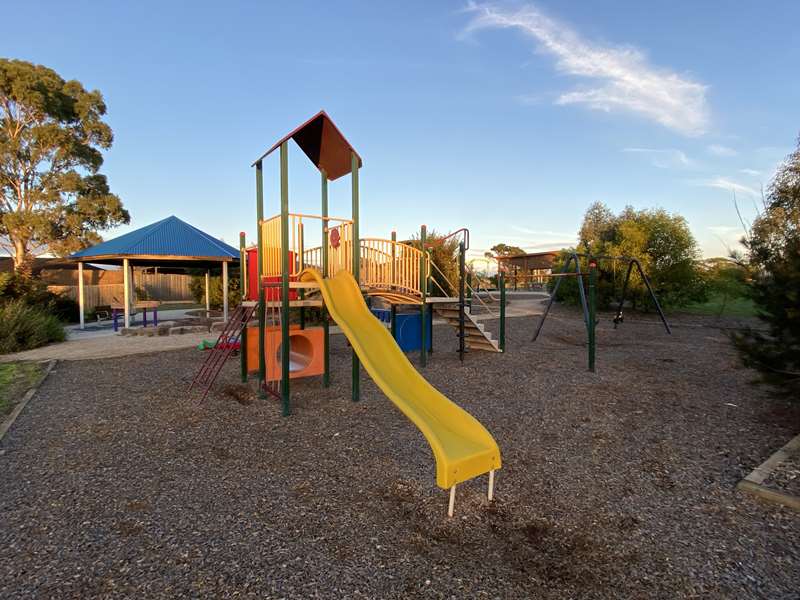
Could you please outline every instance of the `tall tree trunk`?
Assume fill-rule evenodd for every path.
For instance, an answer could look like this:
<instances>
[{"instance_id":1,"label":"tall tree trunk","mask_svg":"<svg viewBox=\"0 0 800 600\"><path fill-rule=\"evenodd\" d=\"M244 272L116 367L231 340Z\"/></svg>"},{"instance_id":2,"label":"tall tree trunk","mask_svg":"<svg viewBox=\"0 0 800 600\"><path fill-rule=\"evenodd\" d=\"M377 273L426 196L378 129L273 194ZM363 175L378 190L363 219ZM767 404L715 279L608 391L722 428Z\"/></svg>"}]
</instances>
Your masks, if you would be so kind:
<instances>
[{"instance_id":1,"label":"tall tree trunk","mask_svg":"<svg viewBox=\"0 0 800 600\"><path fill-rule=\"evenodd\" d=\"M22 274L30 275L32 271L31 257L28 251L26 240L19 238L11 238L14 246L14 263L15 271Z\"/></svg>"}]
</instances>

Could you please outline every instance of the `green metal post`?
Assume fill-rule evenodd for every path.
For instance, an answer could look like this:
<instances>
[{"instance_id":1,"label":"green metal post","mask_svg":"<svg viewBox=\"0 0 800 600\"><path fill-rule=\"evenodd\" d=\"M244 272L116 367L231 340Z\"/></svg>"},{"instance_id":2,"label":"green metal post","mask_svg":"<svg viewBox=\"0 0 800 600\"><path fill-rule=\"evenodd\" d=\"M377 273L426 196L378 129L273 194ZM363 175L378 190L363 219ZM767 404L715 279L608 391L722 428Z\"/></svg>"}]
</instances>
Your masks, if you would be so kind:
<instances>
[{"instance_id":1,"label":"green metal post","mask_svg":"<svg viewBox=\"0 0 800 600\"><path fill-rule=\"evenodd\" d=\"M328 202L328 179L325 171L321 169L321 202L322 224L322 274L324 278L328 276ZM327 308L324 304L322 308L323 334L323 360L324 366L323 383L324 387L330 387L330 369L329 320Z\"/></svg>"},{"instance_id":2,"label":"green metal post","mask_svg":"<svg viewBox=\"0 0 800 600\"><path fill-rule=\"evenodd\" d=\"M265 347L266 305L265 291L261 279L263 272L263 241L262 224L264 217L263 176L263 163L259 160L256 165L257 218L257 259L258 313L258 324L259 330L258 339L259 373L258 380L259 396L262 398L266 397L265 387L266 381Z\"/></svg>"},{"instance_id":3,"label":"green metal post","mask_svg":"<svg viewBox=\"0 0 800 600\"><path fill-rule=\"evenodd\" d=\"M247 294L247 262L246 241L244 232L240 232L239 242L240 248L240 273L241 301L245 301ZM239 352L240 356L241 376L241 381L246 384L248 377L247 350L247 331L248 323L244 323L240 336L240 347Z\"/></svg>"},{"instance_id":4,"label":"green metal post","mask_svg":"<svg viewBox=\"0 0 800 600\"><path fill-rule=\"evenodd\" d=\"M421 303L420 312L421 320L421 338L420 361L421 366L425 367L427 362L426 315L427 282L426 263L425 259L426 255L426 242L427 232L426 225L422 225L420 232L420 240L422 253L420 257L420 267L419 271L420 281Z\"/></svg>"},{"instance_id":5,"label":"green metal post","mask_svg":"<svg viewBox=\"0 0 800 600\"><path fill-rule=\"evenodd\" d=\"M281 219L281 266L282 274L281 297L281 388L282 408L283 416L291 415L289 378L290 372L290 344L289 325L290 315L289 292L289 248L288 171L288 142L283 142L280 147L280 175Z\"/></svg>"},{"instance_id":6,"label":"green metal post","mask_svg":"<svg viewBox=\"0 0 800 600\"><path fill-rule=\"evenodd\" d=\"M434 314L433 307L427 307L428 319L428 330L430 337L428 345L429 347L429 354L433 352L433 318ZM427 278L427 296L432 296L433 289L432 282L433 274L431 269L431 272ZM428 249L428 265L432 260L432 251Z\"/></svg>"},{"instance_id":7,"label":"green metal post","mask_svg":"<svg viewBox=\"0 0 800 600\"><path fill-rule=\"evenodd\" d=\"M360 287L360 249L359 226L359 163L358 158L355 152L351 152L352 203L352 212L351 217L353 222L352 231L353 276ZM352 351L352 400L357 402L360 398L360 362L354 348Z\"/></svg>"},{"instance_id":8,"label":"green metal post","mask_svg":"<svg viewBox=\"0 0 800 600\"><path fill-rule=\"evenodd\" d=\"M462 240L459 244L459 287L458 291L459 297L459 315L458 319L459 325L458 329L459 345L459 360L463 362L466 348L465 327L465 276L465 242Z\"/></svg>"},{"instance_id":9,"label":"green metal post","mask_svg":"<svg viewBox=\"0 0 800 600\"><path fill-rule=\"evenodd\" d=\"M393 230L391 233L391 274L390 285L392 289L396 283L396 244L397 236L396 231Z\"/></svg>"},{"instance_id":10,"label":"green metal post","mask_svg":"<svg viewBox=\"0 0 800 600\"><path fill-rule=\"evenodd\" d=\"M298 230L298 255L297 259L298 263L298 274L304 269L304 228L302 222L297 224ZM299 309L299 325L301 330L305 329L305 308L301 305ZM304 300L305 296L305 291L301 288L298 295L300 300Z\"/></svg>"},{"instance_id":11,"label":"green metal post","mask_svg":"<svg viewBox=\"0 0 800 600\"><path fill-rule=\"evenodd\" d=\"M392 242L391 247L392 260L391 265L391 286L394 286L395 282L396 254L396 247L395 245L397 236L396 231L391 231L391 238ZM390 329L392 337L396 340L396 316L397 312L396 305L393 301L390 306Z\"/></svg>"},{"instance_id":12,"label":"green metal post","mask_svg":"<svg viewBox=\"0 0 800 600\"><path fill-rule=\"evenodd\" d=\"M588 368L590 372L595 372L595 362L596 346L595 335L596 313L596 296L597 264L594 258L589 258L588 264L589 272L588 295L589 310L588 327Z\"/></svg>"},{"instance_id":13,"label":"green metal post","mask_svg":"<svg viewBox=\"0 0 800 600\"><path fill-rule=\"evenodd\" d=\"M505 353L506 343L505 327L506 323L506 295L504 274L501 272L498 273L498 285L500 289L500 312L499 349Z\"/></svg>"}]
</instances>

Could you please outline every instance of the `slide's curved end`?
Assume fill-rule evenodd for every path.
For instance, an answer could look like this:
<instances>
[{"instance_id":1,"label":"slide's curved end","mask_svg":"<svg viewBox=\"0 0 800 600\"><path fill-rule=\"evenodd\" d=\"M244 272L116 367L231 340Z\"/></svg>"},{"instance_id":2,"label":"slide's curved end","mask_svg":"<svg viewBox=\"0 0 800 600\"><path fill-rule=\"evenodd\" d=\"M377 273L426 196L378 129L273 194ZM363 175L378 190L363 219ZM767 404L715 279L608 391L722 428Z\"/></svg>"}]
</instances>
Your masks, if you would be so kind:
<instances>
[{"instance_id":1,"label":"slide's curved end","mask_svg":"<svg viewBox=\"0 0 800 600\"><path fill-rule=\"evenodd\" d=\"M315 269L306 269L300 275L300 281L314 281L318 283L328 311L347 337L368 373L384 393L421 431L430 445L436 462L436 478L438 486L447 489L461 482L501 468L501 458L499 448L491 435L477 419L451 401L432 386L413 366L387 330L371 313L353 276L348 271L340 271L335 277L326 279Z\"/></svg>"}]
</instances>

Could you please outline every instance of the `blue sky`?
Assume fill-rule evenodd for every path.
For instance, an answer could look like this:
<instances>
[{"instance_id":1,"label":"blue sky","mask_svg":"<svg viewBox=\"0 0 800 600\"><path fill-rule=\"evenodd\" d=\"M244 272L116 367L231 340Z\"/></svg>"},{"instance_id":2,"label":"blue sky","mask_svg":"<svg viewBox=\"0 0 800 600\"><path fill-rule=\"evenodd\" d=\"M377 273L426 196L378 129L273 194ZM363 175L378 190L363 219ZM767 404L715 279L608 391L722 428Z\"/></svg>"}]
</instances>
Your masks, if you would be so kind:
<instances>
[{"instance_id":1,"label":"blue sky","mask_svg":"<svg viewBox=\"0 0 800 600\"><path fill-rule=\"evenodd\" d=\"M603 201L613 209L659 207L685 215L706 256L721 255L742 234L732 201L734 189L747 218L779 161L794 147L800 127L800 47L795 38L800 2L653 2L604 0L589 2L482 3L478 2L24 2L5 5L2 19L17 26L3 28L0 55L42 63L103 93L116 140L103 169L132 215L131 226L103 233L107 238L173 214L234 244L240 230L255 234L254 174L249 164L278 138L322 108L329 113L364 158L361 180L362 235L387 237L393 227L402 239L424 223L442 232L469 226L476 255L497 242L512 243L533 251L574 243L583 212L592 201ZM318 213L318 175L296 147L290 154L291 210ZM349 215L349 181L345 177L331 185L332 214ZM278 212L277 160L266 164L267 214Z\"/></svg>"}]
</instances>

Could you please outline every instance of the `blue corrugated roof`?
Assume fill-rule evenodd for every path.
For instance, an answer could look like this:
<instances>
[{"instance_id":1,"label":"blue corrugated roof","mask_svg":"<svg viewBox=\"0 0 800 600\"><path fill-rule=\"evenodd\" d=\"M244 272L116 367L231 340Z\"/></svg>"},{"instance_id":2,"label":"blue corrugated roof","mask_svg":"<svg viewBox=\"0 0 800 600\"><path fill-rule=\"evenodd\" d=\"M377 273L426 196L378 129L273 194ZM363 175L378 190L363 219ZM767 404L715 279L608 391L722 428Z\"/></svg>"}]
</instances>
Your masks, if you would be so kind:
<instances>
[{"instance_id":1,"label":"blue corrugated roof","mask_svg":"<svg viewBox=\"0 0 800 600\"><path fill-rule=\"evenodd\" d=\"M93 257L149 255L223 258L239 259L239 250L209 235L174 216L170 216L160 221L72 254L69 258L89 258Z\"/></svg>"}]
</instances>

